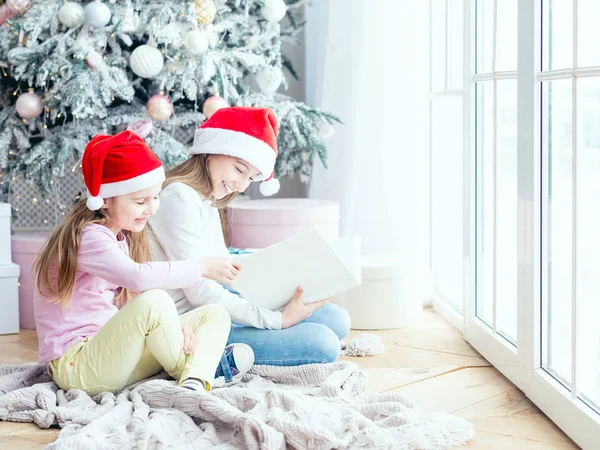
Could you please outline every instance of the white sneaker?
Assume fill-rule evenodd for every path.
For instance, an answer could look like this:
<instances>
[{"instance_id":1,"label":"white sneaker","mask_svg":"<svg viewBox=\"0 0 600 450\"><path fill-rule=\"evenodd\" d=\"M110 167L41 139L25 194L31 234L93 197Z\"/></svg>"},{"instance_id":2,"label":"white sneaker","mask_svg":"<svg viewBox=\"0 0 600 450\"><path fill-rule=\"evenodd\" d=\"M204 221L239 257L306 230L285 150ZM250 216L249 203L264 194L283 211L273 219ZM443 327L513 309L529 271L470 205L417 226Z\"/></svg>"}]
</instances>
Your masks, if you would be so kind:
<instances>
[{"instance_id":1,"label":"white sneaker","mask_svg":"<svg viewBox=\"0 0 600 450\"><path fill-rule=\"evenodd\" d=\"M201 380L194 378L188 378L181 383L180 386L187 389L200 392L205 392L207 391L205 382Z\"/></svg>"},{"instance_id":2,"label":"white sneaker","mask_svg":"<svg viewBox=\"0 0 600 450\"><path fill-rule=\"evenodd\" d=\"M248 372L254 363L254 353L252 349L249 345L241 343L233 343L226 347L216 372L214 386L222 386L239 382L242 378L244 374Z\"/></svg>"}]
</instances>

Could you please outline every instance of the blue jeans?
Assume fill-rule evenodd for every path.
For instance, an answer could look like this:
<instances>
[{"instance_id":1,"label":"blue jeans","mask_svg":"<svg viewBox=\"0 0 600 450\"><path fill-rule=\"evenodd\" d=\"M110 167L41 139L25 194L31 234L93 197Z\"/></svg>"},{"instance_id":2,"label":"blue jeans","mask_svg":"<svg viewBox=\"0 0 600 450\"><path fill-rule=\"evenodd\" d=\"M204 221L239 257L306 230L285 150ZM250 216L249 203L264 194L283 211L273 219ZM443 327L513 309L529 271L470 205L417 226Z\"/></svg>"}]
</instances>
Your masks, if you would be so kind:
<instances>
[{"instance_id":1,"label":"blue jeans","mask_svg":"<svg viewBox=\"0 0 600 450\"><path fill-rule=\"evenodd\" d=\"M250 346L255 354L255 364L262 365L292 366L315 363L329 363L338 359L340 352L340 340L348 335L350 328L350 316L346 309L333 303L329 303L311 313L311 317L287 329L277 330L260 329L233 323L228 343L244 343ZM225 286L230 291L237 294L232 288Z\"/></svg>"}]
</instances>

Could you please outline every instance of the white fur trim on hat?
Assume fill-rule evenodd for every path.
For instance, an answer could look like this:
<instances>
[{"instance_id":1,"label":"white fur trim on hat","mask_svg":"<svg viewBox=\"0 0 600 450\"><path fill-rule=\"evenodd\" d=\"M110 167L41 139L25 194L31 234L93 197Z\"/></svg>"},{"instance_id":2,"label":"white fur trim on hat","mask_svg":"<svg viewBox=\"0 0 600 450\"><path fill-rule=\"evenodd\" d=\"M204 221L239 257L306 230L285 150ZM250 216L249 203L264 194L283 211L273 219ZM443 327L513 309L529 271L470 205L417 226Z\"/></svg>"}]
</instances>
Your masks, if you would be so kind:
<instances>
[{"instance_id":1,"label":"white fur trim on hat","mask_svg":"<svg viewBox=\"0 0 600 450\"><path fill-rule=\"evenodd\" d=\"M262 182L259 187L261 194L265 196L270 196L275 194L279 191L280 187L280 181L276 178L272 178Z\"/></svg>"},{"instance_id":2,"label":"white fur trim on hat","mask_svg":"<svg viewBox=\"0 0 600 450\"><path fill-rule=\"evenodd\" d=\"M259 181L268 177L273 171L276 159L276 151L263 141L247 134L241 132L220 128L198 128L196 131L193 145L190 149L191 155L200 154L221 154L239 158L253 165L260 172L260 176L254 177L254 181Z\"/></svg>"},{"instance_id":3,"label":"white fur trim on hat","mask_svg":"<svg viewBox=\"0 0 600 450\"><path fill-rule=\"evenodd\" d=\"M163 166L161 166L151 171L130 179L122 181L110 183L102 183L98 196L105 199L121 195L125 195L145 189L161 183L165 180L165 174Z\"/></svg>"}]
</instances>

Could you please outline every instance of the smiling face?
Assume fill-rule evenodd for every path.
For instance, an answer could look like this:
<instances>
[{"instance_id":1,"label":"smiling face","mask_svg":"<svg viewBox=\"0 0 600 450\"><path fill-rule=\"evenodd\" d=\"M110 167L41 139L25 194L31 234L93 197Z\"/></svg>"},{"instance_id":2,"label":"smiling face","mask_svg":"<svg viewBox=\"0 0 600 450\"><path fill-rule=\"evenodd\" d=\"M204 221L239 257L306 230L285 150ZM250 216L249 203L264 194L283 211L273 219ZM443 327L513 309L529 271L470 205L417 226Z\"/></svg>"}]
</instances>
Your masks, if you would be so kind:
<instances>
[{"instance_id":1,"label":"smiling face","mask_svg":"<svg viewBox=\"0 0 600 450\"><path fill-rule=\"evenodd\" d=\"M109 228L117 235L120 231L125 230L133 232L140 232L145 228L148 218L155 214L159 206L159 199L158 195L161 191L162 183L157 185L129 194L114 197L106 199L103 208L107 209L110 216Z\"/></svg>"},{"instance_id":2,"label":"smiling face","mask_svg":"<svg viewBox=\"0 0 600 450\"><path fill-rule=\"evenodd\" d=\"M254 166L241 159L225 155L210 155L208 159L208 170L213 188L212 194L215 199L219 200L234 192L243 192L253 180L253 178L257 177L260 173Z\"/></svg>"}]
</instances>

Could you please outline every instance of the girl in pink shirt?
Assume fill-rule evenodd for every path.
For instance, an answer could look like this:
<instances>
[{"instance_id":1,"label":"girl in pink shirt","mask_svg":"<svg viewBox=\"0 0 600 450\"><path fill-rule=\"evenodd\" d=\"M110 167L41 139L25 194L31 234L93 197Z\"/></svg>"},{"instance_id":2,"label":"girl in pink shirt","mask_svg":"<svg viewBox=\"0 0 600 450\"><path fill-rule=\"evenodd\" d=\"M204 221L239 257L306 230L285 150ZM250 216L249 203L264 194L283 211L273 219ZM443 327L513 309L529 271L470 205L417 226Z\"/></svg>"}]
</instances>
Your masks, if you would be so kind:
<instances>
[{"instance_id":1,"label":"girl in pink shirt","mask_svg":"<svg viewBox=\"0 0 600 450\"><path fill-rule=\"evenodd\" d=\"M162 164L141 138L128 130L114 136L98 135L86 146L82 163L83 178L91 196L75 205L62 224L54 230L34 265L38 289L35 300L35 313L39 342L39 358L62 389L80 389L92 395L105 391L117 392L130 384L150 376L164 369L184 387L196 390L210 390L216 377L224 377L226 382L240 376L250 368L254 360L252 349L244 344L234 344L225 348L231 324L228 312L218 305L207 305L179 317L173 301L162 289L188 288L199 285L204 277L230 284L240 268L231 258L198 258L168 262L149 262L150 254L145 232L146 223L159 207L158 195L165 177Z\"/></svg>"}]
</instances>

